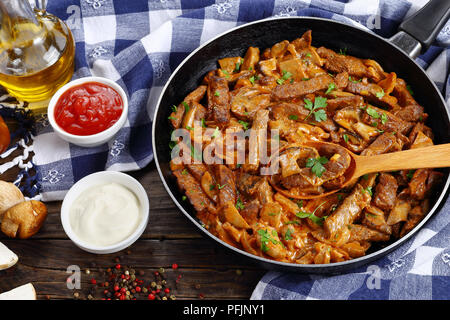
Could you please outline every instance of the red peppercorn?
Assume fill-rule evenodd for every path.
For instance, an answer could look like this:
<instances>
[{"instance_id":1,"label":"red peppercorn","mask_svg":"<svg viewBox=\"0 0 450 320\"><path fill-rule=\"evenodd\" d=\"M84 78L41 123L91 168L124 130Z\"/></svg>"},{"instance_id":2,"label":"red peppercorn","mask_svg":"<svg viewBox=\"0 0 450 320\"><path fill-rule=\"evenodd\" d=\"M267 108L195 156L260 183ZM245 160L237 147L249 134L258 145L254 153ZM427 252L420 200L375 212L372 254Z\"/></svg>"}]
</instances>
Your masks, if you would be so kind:
<instances>
[{"instance_id":1,"label":"red peppercorn","mask_svg":"<svg viewBox=\"0 0 450 320\"><path fill-rule=\"evenodd\" d=\"M121 295L119 299L121 300L125 300L126 299L125 295Z\"/></svg>"},{"instance_id":2,"label":"red peppercorn","mask_svg":"<svg viewBox=\"0 0 450 320\"><path fill-rule=\"evenodd\" d=\"M95 279L93 277L90 282L91 282L91 284L95 285L97 283Z\"/></svg>"},{"instance_id":3,"label":"red peppercorn","mask_svg":"<svg viewBox=\"0 0 450 320\"><path fill-rule=\"evenodd\" d=\"M172 265L172 269L176 270L178 267L179 266L175 263L173 264Z\"/></svg>"},{"instance_id":4,"label":"red peppercorn","mask_svg":"<svg viewBox=\"0 0 450 320\"><path fill-rule=\"evenodd\" d=\"M141 287L138 286L135 288L136 292L141 292Z\"/></svg>"},{"instance_id":5,"label":"red peppercorn","mask_svg":"<svg viewBox=\"0 0 450 320\"><path fill-rule=\"evenodd\" d=\"M126 293L126 291L127 291L125 287L124 287L120 289L121 294L122 293Z\"/></svg>"},{"instance_id":6,"label":"red peppercorn","mask_svg":"<svg viewBox=\"0 0 450 320\"><path fill-rule=\"evenodd\" d=\"M163 291L168 294L169 292L170 294L170 289L168 288L167 288Z\"/></svg>"},{"instance_id":7,"label":"red peppercorn","mask_svg":"<svg viewBox=\"0 0 450 320\"><path fill-rule=\"evenodd\" d=\"M114 297L120 297L121 296L120 292L116 292L114 295L116 296Z\"/></svg>"},{"instance_id":8,"label":"red peppercorn","mask_svg":"<svg viewBox=\"0 0 450 320\"><path fill-rule=\"evenodd\" d=\"M157 293L159 294L161 290L159 289L157 289L156 292Z\"/></svg>"},{"instance_id":9,"label":"red peppercorn","mask_svg":"<svg viewBox=\"0 0 450 320\"><path fill-rule=\"evenodd\" d=\"M155 295L151 293L151 294L148 295L148 300L154 300L155 299Z\"/></svg>"},{"instance_id":10,"label":"red peppercorn","mask_svg":"<svg viewBox=\"0 0 450 320\"><path fill-rule=\"evenodd\" d=\"M125 279L125 275L123 273L121 276L121 279Z\"/></svg>"},{"instance_id":11,"label":"red peppercorn","mask_svg":"<svg viewBox=\"0 0 450 320\"><path fill-rule=\"evenodd\" d=\"M115 268L119 270L120 268L121 270L121 265L120 264L116 264Z\"/></svg>"},{"instance_id":12,"label":"red peppercorn","mask_svg":"<svg viewBox=\"0 0 450 320\"><path fill-rule=\"evenodd\" d=\"M115 285L114 287L114 291L118 291L120 289L118 285Z\"/></svg>"},{"instance_id":13,"label":"red peppercorn","mask_svg":"<svg viewBox=\"0 0 450 320\"><path fill-rule=\"evenodd\" d=\"M157 271L153 273L155 274L153 275L158 276L159 274L159 272Z\"/></svg>"},{"instance_id":14,"label":"red peppercorn","mask_svg":"<svg viewBox=\"0 0 450 320\"><path fill-rule=\"evenodd\" d=\"M105 295L108 294L109 291L108 290L104 290L104 292L103 292Z\"/></svg>"}]
</instances>

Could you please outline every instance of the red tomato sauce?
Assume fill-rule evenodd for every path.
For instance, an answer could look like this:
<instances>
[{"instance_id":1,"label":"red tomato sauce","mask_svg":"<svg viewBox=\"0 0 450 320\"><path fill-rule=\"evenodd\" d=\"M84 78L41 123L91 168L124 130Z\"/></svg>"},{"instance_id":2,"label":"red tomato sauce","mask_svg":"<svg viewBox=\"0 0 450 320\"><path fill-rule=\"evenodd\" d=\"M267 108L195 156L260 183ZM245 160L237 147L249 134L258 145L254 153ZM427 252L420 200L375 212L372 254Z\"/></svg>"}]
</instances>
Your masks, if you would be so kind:
<instances>
[{"instance_id":1,"label":"red tomato sauce","mask_svg":"<svg viewBox=\"0 0 450 320\"><path fill-rule=\"evenodd\" d=\"M88 82L69 89L61 95L56 104L54 114L56 123L65 131L71 134L83 136L91 135L99 133L107 129L117 122L121 115L123 110L123 104L122 99L118 92L109 86L96 82Z\"/></svg>"}]
</instances>

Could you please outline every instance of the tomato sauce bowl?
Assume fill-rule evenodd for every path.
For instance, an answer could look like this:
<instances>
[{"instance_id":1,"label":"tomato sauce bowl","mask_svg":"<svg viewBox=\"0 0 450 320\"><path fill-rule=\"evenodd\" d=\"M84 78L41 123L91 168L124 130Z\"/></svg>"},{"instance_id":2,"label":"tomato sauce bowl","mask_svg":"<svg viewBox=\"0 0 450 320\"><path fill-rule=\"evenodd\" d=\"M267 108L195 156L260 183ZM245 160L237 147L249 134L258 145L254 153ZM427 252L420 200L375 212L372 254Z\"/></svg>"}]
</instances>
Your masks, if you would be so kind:
<instances>
[{"instance_id":1,"label":"tomato sauce bowl","mask_svg":"<svg viewBox=\"0 0 450 320\"><path fill-rule=\"evenodd\" d=\"M116 83L109 79L101 77L85 77L71 81L59 89L50 100L48 108L48 116L49 122L57 135L61 138L66 141L82 147L95 147L100 145L106 143L114 137L126 122L128 111L128 101L127 96L123 89Z\"/></svg>"}]
</instances>

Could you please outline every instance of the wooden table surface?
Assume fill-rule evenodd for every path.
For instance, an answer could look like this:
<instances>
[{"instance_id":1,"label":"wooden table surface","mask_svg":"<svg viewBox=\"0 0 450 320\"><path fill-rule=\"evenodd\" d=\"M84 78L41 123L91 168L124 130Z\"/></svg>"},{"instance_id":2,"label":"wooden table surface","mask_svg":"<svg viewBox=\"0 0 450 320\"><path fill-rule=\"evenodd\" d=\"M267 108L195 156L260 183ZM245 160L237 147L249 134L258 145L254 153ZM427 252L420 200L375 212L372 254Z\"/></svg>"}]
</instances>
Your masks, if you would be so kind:
<instances>
[{"instance_id":1,"label":"wooden table surface","mask_svg":"<svg viewBox=\"0 0 450 320\"><path fill-rule=\"evenodd\" d=\"M176 207L165 190L161 182L153 161L147 168L130 174L139 180L145 188L149 197L151 206L149 224L140 239L127 249L118 253L106 255L97 255L88 253L76 247L66 235L60 221L60 212L61 202L47 203L49 213L45 223L39 232L28 240L8 239L1 233L0 240L20 257L15 267L0 272L0 293L31 281L36 289L39 299L72 299L75 291L67 289L66 280L69 275L66 271L69 265L78 265L82 271L81 276L81 289L77 291L82 299L88 296L91 278L101 278L100 272L115 265L115 258L120 258L120 263L145 272L143 279L149 281L153 278L153 273L161 267L165 268L168 284L172 289L178 275L182 275L176 289L172 291L178 299L248 299L257 283L266 271L230 252L204 237L200 233ZM17 172L11 170L0 176L2 180L13 181ZM171 267L174 262L180 267L174 271ZM88 268L91 274L85 273Z\"/></svg>"}]
</instances>

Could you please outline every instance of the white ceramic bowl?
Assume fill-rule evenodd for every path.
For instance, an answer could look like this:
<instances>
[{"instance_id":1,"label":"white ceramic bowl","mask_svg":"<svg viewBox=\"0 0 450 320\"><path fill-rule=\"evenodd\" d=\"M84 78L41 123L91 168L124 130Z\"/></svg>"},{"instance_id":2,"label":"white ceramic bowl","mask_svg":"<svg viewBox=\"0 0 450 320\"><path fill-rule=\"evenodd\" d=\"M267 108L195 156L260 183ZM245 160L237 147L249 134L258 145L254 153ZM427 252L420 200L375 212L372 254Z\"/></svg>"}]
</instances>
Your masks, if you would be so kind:
<instances>
[{"instance_id":1,"label":"white ceramic bowl","mask_svg":"<svg viewBox=\"0 0 450 320\"><path fill-rule=\"evenodd\" d=\"M48 119L56 134L64 140L79 146L86 147L94 147L105 143L112 139L113 137L125 123L128 115L128 99L123 89L115 82L109 79L101 77L84 77L71 81L63 86L54 94L49 103L48 108ZM122 99L123 105L123 111L118 121L109 128L99 133L92 135L82 136L71 134L63 130L55 121L54 113L56 104L62 94L70 88L88 82L98 82L109 86L118 92Z\"/></svg>"},{"instance_id":2,"label":"white ceramic bowl","mask_svg":"<svg viewBox=\"0 0 450 320\"><path fill-rule=\"evenodd\" d=\"M134 178L124 173L112 171L102 171L86 176L73 185L66 195L63 201L61 211L61 221L65 232L70 239L80 248L91 253L102 254L115 253L128 247L136 241L143 233L148 223L149 213L149 201L146 192L141 184ZM102 184L113 182L120 184L126 187L136 195L141 207L141 221L135 231L127 238L117 244L102 247L89 244L79 238L72 229L69 216L72 203L79 197L81 193L90 188Z\"/></svg>"}]
</instances>

